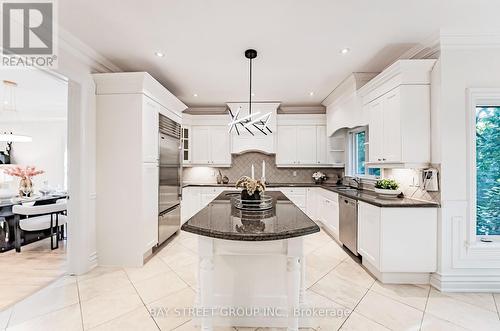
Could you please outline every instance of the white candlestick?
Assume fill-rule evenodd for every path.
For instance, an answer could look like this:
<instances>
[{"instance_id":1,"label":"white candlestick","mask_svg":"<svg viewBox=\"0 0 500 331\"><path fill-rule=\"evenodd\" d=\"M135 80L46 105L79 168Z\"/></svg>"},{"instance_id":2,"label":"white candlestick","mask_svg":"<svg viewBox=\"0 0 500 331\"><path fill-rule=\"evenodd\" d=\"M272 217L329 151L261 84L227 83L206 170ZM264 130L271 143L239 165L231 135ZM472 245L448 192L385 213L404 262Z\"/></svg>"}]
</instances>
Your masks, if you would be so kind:
<instances>
[{"instance_id":1,"label":"white candlestick","mask_svg":"<svg viewBox=\"0 0 500 331\"><path fill-rule=\"evenodd\" d=\"M254 179L254 166L252 163L251 170L251 178Z\"/></svg>"},{"instance_id":2,"label":"white candlestick","mask_svg":"<svg viewBox=\"0 0 500 331\"><path fill-rule=\"evenodd\" d=\"M265 162L263 159L262 164L262 180L265 181L265 175L266 177L265 172Z\"/></svg>"}]
</instances>

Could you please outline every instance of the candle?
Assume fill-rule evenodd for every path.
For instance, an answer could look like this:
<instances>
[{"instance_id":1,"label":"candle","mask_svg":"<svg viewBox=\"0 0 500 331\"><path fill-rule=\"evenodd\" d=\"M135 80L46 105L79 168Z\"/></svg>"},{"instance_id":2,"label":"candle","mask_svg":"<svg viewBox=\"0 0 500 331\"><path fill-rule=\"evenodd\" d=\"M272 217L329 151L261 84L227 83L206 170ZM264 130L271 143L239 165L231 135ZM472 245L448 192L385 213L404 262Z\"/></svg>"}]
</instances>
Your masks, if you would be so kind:
<instances>
[{"instance_id":1,"label":"candle","mask_svg":"<svg viewBox=\"0 0 500 331\"><path fill-rule=\"evenodd\" d=\"M263 159L262 164L262 181L265 182L265 176L266 178L265 171L265 162Z\"/></svg>"},{"instance_id":2,"label":"candle","mask_svg":"<svg viewBox=\"0 0 500 331\"><path fill-rule=\"evenodd\" d=\"M252 163L251 170L251 178L254 179L254 166Z\"/></svg>"}]
</instances>

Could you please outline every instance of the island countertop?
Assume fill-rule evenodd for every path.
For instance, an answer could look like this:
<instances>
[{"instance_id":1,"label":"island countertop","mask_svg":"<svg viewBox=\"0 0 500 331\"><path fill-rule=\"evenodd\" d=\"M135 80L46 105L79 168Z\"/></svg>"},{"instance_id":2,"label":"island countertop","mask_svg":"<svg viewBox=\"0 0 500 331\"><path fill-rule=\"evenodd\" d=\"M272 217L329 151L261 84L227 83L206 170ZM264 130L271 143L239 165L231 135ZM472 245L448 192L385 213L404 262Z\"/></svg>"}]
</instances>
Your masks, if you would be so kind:
<instances>
[{"instance_id":1,"label":"island countertop","mask_svg":"<svg viewBox=\"0 0 500 331\"><path fill-rule=\"evenodd\" d=\"M240 192L238 191L230 190L232 191L224 191L218 196L213 201L183 224L181 228L182 230L200 235L219 239L243 241L259 241L280 240L303 236L321 231L319 226L312 220L282 193L278 191L266 191L265 194L272 197L273 201L273 208L265 211L253 211L241 210L233 206L230 199Z\"/></svg>"}]
</instances>

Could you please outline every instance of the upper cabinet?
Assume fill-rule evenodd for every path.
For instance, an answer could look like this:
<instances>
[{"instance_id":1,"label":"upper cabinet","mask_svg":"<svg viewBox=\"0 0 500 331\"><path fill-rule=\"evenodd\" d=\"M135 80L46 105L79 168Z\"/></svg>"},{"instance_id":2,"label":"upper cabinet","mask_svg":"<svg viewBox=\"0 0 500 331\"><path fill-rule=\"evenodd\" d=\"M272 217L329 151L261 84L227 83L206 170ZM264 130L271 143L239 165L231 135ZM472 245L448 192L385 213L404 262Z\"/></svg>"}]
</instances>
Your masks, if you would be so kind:
<instances>
[{"instance_id":1,"label":"upper cabinet","mask_svg":"<svg viewBox=\"0 0 500 331\"><path fill-rule=\"evenodd\" d=\"M223 167L228 167L231 165L230 140L230 136L227 131L227 126L206 126L192 125L191 127L192 143L190 147L191 151L191 165L207 165Z\"/></svg>"},{"instance_id":2,"label":"upper cabinet","mask_svg":"<svg viewBox=\"0 0 500 331\"><path fill-rule=\"evenodd\" d=\"M401 60L396 62L361 88L359 92L363 102L363 111L368 114L369 124L369 160L368 165L384 168L399 167L419 167L428 165L430 161L430 74L436 60Z\"/></svg>"}]
</instances>

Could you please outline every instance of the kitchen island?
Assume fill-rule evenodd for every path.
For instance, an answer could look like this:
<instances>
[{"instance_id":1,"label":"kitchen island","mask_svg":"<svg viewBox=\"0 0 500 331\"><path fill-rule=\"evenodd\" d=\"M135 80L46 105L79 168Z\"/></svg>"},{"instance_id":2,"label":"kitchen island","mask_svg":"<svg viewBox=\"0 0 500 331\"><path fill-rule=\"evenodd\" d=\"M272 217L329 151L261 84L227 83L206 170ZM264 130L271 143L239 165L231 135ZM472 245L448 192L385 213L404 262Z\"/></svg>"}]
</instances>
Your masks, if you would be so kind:
<instances>
[{"instance_id":1,"label":"kitchen island","mask_svg":"<svg viewBox=\"0 0 500 331\"><path fill-rule=\"evenodd\" d=\"M198 306L203 312L200 322L203 330L212 330L213 326L272 327L288 327L288 330L298 330L300 317L292 312L304 301L305 289L305 274L303 236L321 231L319 226L280 192L266 192L272 199L272 208L264 211L244 210L238 209L231 204L231 197L238 195L239 191L224 191L208 205L188 220L180 229L199 235L199 261Z\"/></svg>"}]
</instances>

